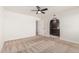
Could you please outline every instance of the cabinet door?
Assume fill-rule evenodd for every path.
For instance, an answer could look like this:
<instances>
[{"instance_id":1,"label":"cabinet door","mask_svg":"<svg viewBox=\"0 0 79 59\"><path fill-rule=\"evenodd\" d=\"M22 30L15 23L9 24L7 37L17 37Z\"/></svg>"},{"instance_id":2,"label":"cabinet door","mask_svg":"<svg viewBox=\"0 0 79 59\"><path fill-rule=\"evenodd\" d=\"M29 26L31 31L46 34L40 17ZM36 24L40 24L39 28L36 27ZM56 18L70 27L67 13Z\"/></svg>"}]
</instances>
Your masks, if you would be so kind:
<instances>
[{"instance_id":1,"label":"cabinet door","mask_svg":"<svg viewBox=\"0 0 79 59\"><path fill-rule=\"evenodd\" d=\"M51 20L50 23L50 33L51 35L60 36L60 32L59 25L59 20L57 19L55 20Z\"/></svg>"}]
</instances>

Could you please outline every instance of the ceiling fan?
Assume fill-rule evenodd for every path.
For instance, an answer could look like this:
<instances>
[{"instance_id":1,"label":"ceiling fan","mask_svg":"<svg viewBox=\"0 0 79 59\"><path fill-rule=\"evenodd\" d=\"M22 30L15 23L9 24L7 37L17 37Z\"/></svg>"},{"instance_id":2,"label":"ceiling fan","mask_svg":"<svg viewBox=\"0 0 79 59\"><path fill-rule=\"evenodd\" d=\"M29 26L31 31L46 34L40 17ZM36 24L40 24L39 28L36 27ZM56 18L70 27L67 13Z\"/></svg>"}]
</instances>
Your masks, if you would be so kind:
<instances>
[{"instance_id":1,"label":"ceiling fan","mask_svg":"<svg viewBox=\"0 0 79 59\"><path fill-rule=\"evenodd\" d=\"M31 11L36 11L36 14L42 13L45 14L44 10L45 11L49 9L48 8L44 8L42 9L38 6L36 6L37 10L33 10Z\"/></svg>"}]
</instances>

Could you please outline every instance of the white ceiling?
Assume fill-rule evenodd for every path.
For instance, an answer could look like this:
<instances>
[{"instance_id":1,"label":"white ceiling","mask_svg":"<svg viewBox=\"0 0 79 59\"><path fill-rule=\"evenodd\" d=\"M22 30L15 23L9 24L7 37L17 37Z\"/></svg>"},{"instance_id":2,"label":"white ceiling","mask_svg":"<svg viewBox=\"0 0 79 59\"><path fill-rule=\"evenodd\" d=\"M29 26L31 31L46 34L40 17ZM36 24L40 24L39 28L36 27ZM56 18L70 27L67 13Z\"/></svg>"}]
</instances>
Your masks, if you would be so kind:
<instances>
[{"instance_id":1,"label":"white ceiling","mask_svg":"<svg viewBox=\"0 0 79 59\"><path fill-rule=\"evenodd\" d=\"M7 6L3 8L6 10L7 10L20 13L26 14L34 16L36 16L36 12L31 10L35 10L38 9L34 6ZM49 13L50 16L52 14L50 13L55 13L64 12L62 11L67 10L73 8L77 8L74 6L75 7L71 6L39 6L42 8L48 8L48 11L44 11L46 12L45 16L46 15Z\"/></svg>"},{"instance_id":2,"label":"white ceiling","mask_svg":"<svg viewBox=\"0 0 79 59\"><path fill-rule=\"evenodd\" d=\"M6 6L5 9L12 10L13 11L27 13L25 12L30 11L31 13L31 10L36 10L36 7L34 6ZM48 8L48 11L52 10L52 11L56 12L60 12L67 9L74 8L73 6L39 6L42 8Z\"/></svg>"}]
</instances>

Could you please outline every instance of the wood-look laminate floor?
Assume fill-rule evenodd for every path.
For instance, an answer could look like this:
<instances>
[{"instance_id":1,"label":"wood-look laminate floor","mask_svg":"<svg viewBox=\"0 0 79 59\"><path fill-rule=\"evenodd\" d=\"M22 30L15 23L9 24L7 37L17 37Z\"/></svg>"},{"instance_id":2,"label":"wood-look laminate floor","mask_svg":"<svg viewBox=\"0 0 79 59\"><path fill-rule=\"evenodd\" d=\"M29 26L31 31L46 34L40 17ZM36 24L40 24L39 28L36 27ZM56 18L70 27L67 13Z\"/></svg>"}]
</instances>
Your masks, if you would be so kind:
<instances>
[{"instance_id":1,"label":"wood-look laminate floor","mask_svg":"<svg viewBox=\"0 0 79 59\"><path fill-rule=\"evenodd\" d=\"M25 38L14 40L8 41L7 40L4 44L1 52L4 53L76 53L77 52L78 54L79 50L79 44L77 44L65 41L61 40L58 38L54 38L42 36L33 36L35 37Z\"/></svg>"}]
</instances>

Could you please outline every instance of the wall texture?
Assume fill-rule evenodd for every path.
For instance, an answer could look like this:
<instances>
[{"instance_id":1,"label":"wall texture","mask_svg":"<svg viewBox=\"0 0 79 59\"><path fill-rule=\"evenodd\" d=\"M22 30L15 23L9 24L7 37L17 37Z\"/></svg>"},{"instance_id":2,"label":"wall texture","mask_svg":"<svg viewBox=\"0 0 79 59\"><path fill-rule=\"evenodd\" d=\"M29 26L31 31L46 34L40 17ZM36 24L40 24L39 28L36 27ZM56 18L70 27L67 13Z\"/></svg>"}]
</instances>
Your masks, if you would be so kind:
<instances>
[{"instance_id":1,"label":"wall texture","mask_svg":"<svg viewBox=\"0 0 79 59\"><path fill-rule=\"evenodd\" d=\"M76 9L71 9L67 11L63 12L59 15L61 20L60 21L61 35L61 36L63 39L64 40L71 41L72 42L79 43L79 8L74 8Z\"/></svg>"},{"instance_id":2,"label":"wall texture","mask_svg":"<svg viewBox=\"0 0 79 59\"><path fill-rule=\"evenodd\" d=\"M51 13L47 12L45 15L43 14L40 16L41 20L39 20L39 27L38 25L39 30L39 34L42 35L46 36L50 36L49 31L50 33L50 20L54 19L53 18L53 16L54 12L49 12ZM59 15L56 13L58 19L59 19Z\"/></svg>"},{"instance_id":3,"label":"wall texture","mask_svg":"<svg viewBox=\"0 0 79 59\"><path fill-rule=\"evenodd\" d=\"M25 15L13 12L7 11L5 11L4 14L4 27L3 25L4 29L4 37L5 41L15 39L21 38L28 37L36 35L36 22L37 18L27 15Z\"/></svg>"},{"instance_id":4,"label":"wall texture","mask_svg":"<svg viewBox=\"0 0 79 59\"><path fill-rule=\"evenodd\" d=\"M0 51L4 42L3 35L3 9L4 8L0 7Z\"/></svg>"}]
</instances>

